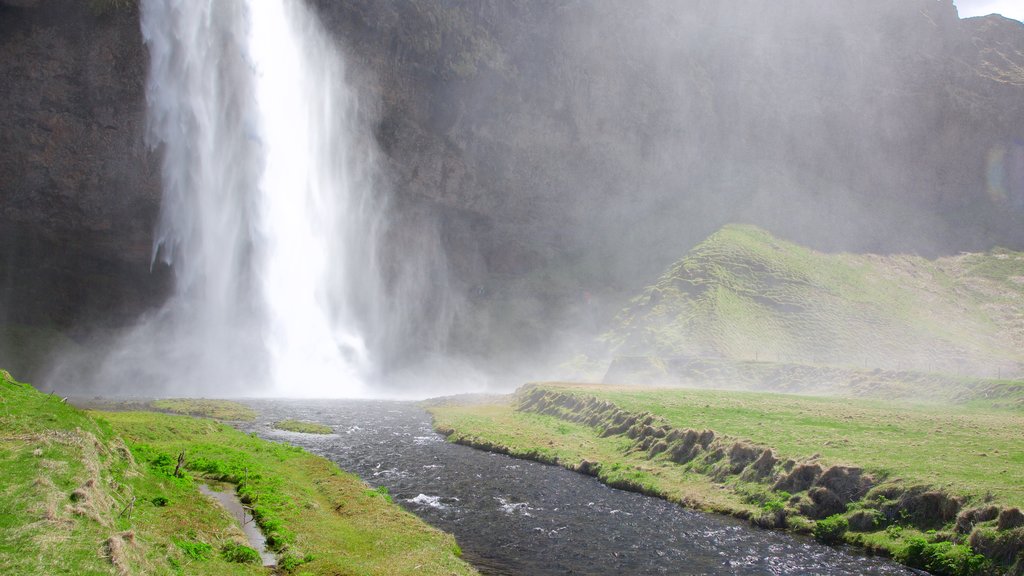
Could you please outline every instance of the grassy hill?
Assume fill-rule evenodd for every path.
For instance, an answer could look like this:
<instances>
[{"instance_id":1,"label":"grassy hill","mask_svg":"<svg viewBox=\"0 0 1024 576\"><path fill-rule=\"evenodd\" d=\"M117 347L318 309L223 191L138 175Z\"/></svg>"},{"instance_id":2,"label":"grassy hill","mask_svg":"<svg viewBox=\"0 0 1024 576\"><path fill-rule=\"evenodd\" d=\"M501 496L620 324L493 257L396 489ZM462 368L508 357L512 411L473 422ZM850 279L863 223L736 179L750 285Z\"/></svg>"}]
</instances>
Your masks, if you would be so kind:
<instances>
[{"instance_id":1,"label":"grassy hill","mask_svg":"<svg viewBox=\"0 0 1024 576\"><path fill-rule=\"evenodd\" d=\"M754 226L729 225L712 235L676 263L623 309L602 339L611 357L704 358L924 372L993 378L1024 377L1024 253L1001 250L929 260L912 255L830 254L815 251L777 238Z\"/></svg>"}]
</instances>

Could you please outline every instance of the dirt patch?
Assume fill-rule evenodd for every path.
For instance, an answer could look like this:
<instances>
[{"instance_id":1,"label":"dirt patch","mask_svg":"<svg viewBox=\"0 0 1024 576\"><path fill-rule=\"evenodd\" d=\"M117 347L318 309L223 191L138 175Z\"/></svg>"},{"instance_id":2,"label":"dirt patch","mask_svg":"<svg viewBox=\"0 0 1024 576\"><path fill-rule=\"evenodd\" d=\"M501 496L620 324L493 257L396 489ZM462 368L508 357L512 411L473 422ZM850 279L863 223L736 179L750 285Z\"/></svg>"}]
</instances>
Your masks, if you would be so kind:
<instances>
[{"instance_id":1,"label":"dirt patch","mask_svg":"<svg viewBox=\"0 0 1024 576\"><path fill-rule=\"evenodd\" d=\"M816 463L805 463L801 464L797 464L788 475L782 477L773 485L772 489L776 491L799 492L809 489L822 473L822 467Z\"/></svg>"},{"instance_id":2,"label":"dirt patch","mask_svg":"<svg viewBox=\"0 0 1024 576\"><path fill-rule=\"evenodd\" d=\"M938 528L954 520L961 521L958 515L963 503L962 499L926 486L918 486L907 488L889 485L871 493L873 497L888 500L879 507L887 522L906 521L921 529L931 529ZM968 515L962 520L965 524L971 521Z\"/></svg>"},{"instance_id":3,"label":"dirt patch","mask_svg":"<svg viewBox=\"0 0 1024 576\"><path fill-rule=\"evenodd\" d=\"M104 547L106 552L105 556L109 559L119 576L130 576L132 573L130 565L128 548L134 543L134 532L125 532L127 533L113 535L106 540Z\"/></svg>"},{"instance_id":4,"label":"dirt patch","mask_svg":"<svg viewBox=\"0 0 1024 576\"><path fill-rule=\"evenodd\" d=\"M729 457L730 473L735 474L739 474L745 468L759 458L764 449L742 442L736 442L730 448L728 453Z\"/></svg>"},{"instance_id":5,"label":"dirt patch","mask_svg":"<svg viewBox=\"0 0 1024 576\"><path fill-rule=\"evenodd\" d=\"M832 515L844 512L846 508L846 502L841 499L838 495L826 487L821 486L817 486L810 489L808 493L809 503L807 501L800 507L801 513L813 519L822 519Z\"/></svg>"},{"instance_id":6,"label":"dirt patch","mask_svg":"<svg viewBox=\"0 0 1024 576\"><path fill-rule=\"evenodd\" d=\"M858 500L865 496L876 483L873 477L864 473L862 469L857 467L833 466L825 470L816 481L814 485L826 488L838 497L844 504Z\"/></svg>"},{"instance_id":7,"label":"dirt patch","mask_svg":"<svg viewBox=\"0 0 1024 576\"><path fill-rule=\"evenodd\" d=\"M1024 527L1010 530L999 531L991 528L978 528L974 530L967 541L975 551L1005 565L1017 563L1018 568L1024 567L1024 531ZM1010 573L1020 573L1019 569Z\"/></svg>"},{"instance_id":8,"label":"dirt patch","mask_svg":"<svg viewBox=\"0 0 1024 576\"><path fill-rule=\"evenodd\" d=\"M849 516L848 520L850 530L856 532L870 532L879 529L884 522L884 518L879 511L871 509L861 509Z\"/></svg>"},{"instance_id":9,"label":"dirt patch","mask_svg":"<svg viewBox=\"0 0 1024 576\"><path fill-rule=\"evenodd\" d=\"M997 524L997 529L1001 531L1008 530L1024 526L1024 514L1017 508L1010 508L1004 509L999 513Z\"/></svg>"},{"instance_id":10,"label":"dirt patch","mask_svg":"<svg viewBox=\"0 0 1024 576\"><path fill-rule=\"evenodd\" d=\"M761 481L771 476L778 461L774 453L771 449L764 449L759 458L749 465L743 472L741 476L741 480L748 481Z\"/></svg>"},{"instance_id":11,"label":"dirt patch","mask_svg":"<svg viewBox=\"0 0 1024 576\"><path fill-rule=\"evenodd\" d=\"M957 517L955 526L956 532L963 534L967 534L971 531L975 524L996 519L999 515L1001 510L998 506L988 506L963 510Z\"/></svg>"}]
</instances>

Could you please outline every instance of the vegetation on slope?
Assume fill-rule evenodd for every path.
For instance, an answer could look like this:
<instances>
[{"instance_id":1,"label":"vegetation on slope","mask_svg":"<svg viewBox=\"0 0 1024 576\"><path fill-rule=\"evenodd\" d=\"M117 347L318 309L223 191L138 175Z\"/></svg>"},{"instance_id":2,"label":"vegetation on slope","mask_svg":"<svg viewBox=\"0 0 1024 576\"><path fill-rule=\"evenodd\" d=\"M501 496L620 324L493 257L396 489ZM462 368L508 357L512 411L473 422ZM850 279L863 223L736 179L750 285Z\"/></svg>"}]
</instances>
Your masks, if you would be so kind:
<instances>
[{"instance_id":1,"label":"vegetation on slope","mask_svg":"<svg viewBox=\"0 0 1024 576\"><path fill-rule=\"evenodd\" d=\"M768 361L1007 377L1024 373L1024 253L1003 250L930 260L908 255L887 256L820 253L779 239L753 226L728 225L697 246L624 309L603 338L611 356L706 357L748 361Z\"/></svg>"},{"instance_id":2,"label":"vegetation on slope","mask_svg":"<svg viewBox=\"0 0 1024 576\"><path fill-rule=\"evenodd\" d=\"M1012 411L948 408L944 410L861 401L733 392L544 384L520 389L512 403L477 406L440 405L432 407L436 427L453 441L564 466L596 476L612 486L643 492L696 508L737 515L760 525L810 532L827 543L848 542L893 555L902 562L940 574L981 574L987 571L1024 570L1024 514L1024 456L1021 452L1024 417Z\"/></svg>"},{"instance_id":3,"label":"vegetation on slope","mask_svg":"<svg viewBox=\"0 0 1024 576\"><path fill-rule=\"evenodd\" d=\"M314 575L331 574L473 573L473 569L457 558L459 551L452 537L427 526L333 464L294 447L263 441L211 420L142 412L86 413L15 381L0 371L0 515L0 565L12 573L31 575L82 574L263 574L236 523L227 512L199 494L196 484L207 481L233 483L243 501L251 507L272 548L278 555L279 571Z\"/></svg>"}]
</instances>

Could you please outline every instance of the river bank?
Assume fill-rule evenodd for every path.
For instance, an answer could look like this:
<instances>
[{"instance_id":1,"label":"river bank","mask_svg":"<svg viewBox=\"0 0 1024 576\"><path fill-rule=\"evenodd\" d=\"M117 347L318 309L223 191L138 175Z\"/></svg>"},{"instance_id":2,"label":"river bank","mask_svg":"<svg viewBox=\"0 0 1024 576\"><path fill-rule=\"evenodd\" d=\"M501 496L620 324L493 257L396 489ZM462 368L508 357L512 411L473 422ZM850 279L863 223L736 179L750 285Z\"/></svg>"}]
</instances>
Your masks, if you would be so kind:
<instances>
[{"instance_id":1,"label":"river bank","mask_svg":"<svg viewBox=\"0 0 1024 576\"><path fill-rule=\"evenodd\" d=\"M562 466L595 476L609 485L656 496L693 508L732 515L762 526L814 534L822 541L852 544L940 574L1020 573L1024 565L1019 556L1024 535L1019 509L1024 492L1021 428L1024 420L1018 412L953 408L942 410L851 400L831 400L794 396L671 389L660 390L553 384L526 386L505 403L462 405L450 402L431 405L436 429L454 442Z\"/></svg>"},{"instance_id":2,"label":"river bank","mask_svg":"<svg viewBox=\"0 0 1024 576\"><path fill-rule=\"evenodd\" d=\"M267 574L239 527L224 508L199 494L199 484L212 479L233 486L243 503L249 506L277 559L277 572L311 574L473 574L477 572L459 558L460 551L453 537L431 527L393 503L386 493L378 491L330 462L294 446L261 440L214 420L147 412L86 412L71 406L57 396L43 394L0 371L0 458L4 471L0 478L0 564L11 573L30 575L79 574Z\"/></svg>"}]
</instances>

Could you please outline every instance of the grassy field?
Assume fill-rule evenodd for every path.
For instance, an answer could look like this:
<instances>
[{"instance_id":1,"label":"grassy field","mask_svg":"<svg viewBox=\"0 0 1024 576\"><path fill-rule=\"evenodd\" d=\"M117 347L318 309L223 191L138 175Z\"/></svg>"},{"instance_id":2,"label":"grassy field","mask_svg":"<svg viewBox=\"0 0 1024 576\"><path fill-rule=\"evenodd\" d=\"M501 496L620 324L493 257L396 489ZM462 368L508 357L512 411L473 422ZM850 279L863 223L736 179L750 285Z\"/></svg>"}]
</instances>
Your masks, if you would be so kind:
<instances>
[{"instance_id":1,"label":"grassy field","mask_svg":"<svg viewBox=\"0 0 1024 576\"><path fill-rule=\"evenodd\" d=\"M290 446L263 441L212 420L145 412L87 413L11 380L4 372L0 384L0 559L6 573L30 575L155 574L267 574L264 568L244 562L253 557L235 521L224 510L198 493L197 484L209 480L235 485L242 500L252 507L284 574L471 574L476 572L458 558L460 553L453 538L428 526L390 502L390 498L327 461Z\"/></svg>"},{"instance_id":2,"label":"grassy field","mask_svg":"<svg viewBox=\"0 0 1024 576\"><path fill-rule=\"evenodd\" d=\"M1024 505L1024 415L1014 411L957 407L936 408L871 401L754 393L581 385L546 384L524 389L506 403L466 406L448 404L431 407L437 429L457 442L565 466L596 476L608 484L654 495L695 508L733 514L764 525L824 534L829 522L853 523L857 530L844 528L838 539L892 554L913 565L946 574L982 573L966 566L974 555L966 545L969 541L1007 567L1024 546L1024 528L996 532L995 515L957 529L957 514L992 507L1013 516L1013 510ZM865 478L862 492L831 505L814 492L830 471L859 480ZM690 430L714 430L714 440L691 460L673 458L673 439ZM791 470L816 466L819 480L813 485L779 488ZM763 474L752 474L753 459L765 450L774 458ZM934 564L908 557L925 540L926 551L942 556ZM629 414L630 429L611 429L614 415ZM730 470L746 450L754 455ZM837 491L840 481L828 486Z\"/></svg>"},{"instance_id":3,"label":"grassy field","mask_svg":"<svg viewBox=\"0 0 1024 576\"><path fill-rule=\"evenodd\" d=\"M867 369L906 370L999 378L1024 376L1024 253L1002 250L930 260L908 255L825 254L776 238L754 226L728 225L702 242L624 307L602 339L606 345L606 358L591 358L593 365L604 365L615 356L651 356L664 359L701 357L748 361L767 361Z\"/></svg>"}]
</instances>

